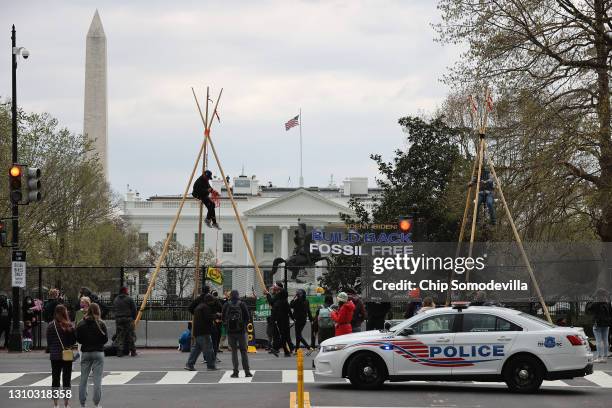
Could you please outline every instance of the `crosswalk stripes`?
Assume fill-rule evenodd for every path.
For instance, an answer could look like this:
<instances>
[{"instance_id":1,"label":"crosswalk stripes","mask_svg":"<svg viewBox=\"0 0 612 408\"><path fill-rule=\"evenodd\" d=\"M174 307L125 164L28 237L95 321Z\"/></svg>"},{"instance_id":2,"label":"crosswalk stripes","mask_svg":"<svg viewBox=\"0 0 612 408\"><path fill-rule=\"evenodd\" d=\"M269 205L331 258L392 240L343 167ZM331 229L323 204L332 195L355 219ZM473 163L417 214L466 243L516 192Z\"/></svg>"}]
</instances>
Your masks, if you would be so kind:
<instances>
[{"instance_id":1,"label":"crosswalk stripes","mask_svg":"<svg viewBox=\"0 0 612 408\"><path fill-rule=\"evenodd\" d=\"M196 371L186 371L170 371L166 373L162 379L157 382L157 384L167 385L186 384L190 382L197 373Z\"/></svg>"},{"instance_id":2,"label":"crosswalk stripes","mask_svg":"<svg viewBox=\"0 0 612 408\"><path fill-rule=\"evenodd\" d=\"M112 371L102 378L102 385L121 385L127 383L135 377L141 372L138 371Z\"/></svg>"},{"instance_id":3,"label":"crosswalk stripes","mask_svg":"<svg viewBox=\"0 0 612 408\"><path fill-rule=\"evenodd\" d=\"M233 372L234 371L225 371L225 372L221 378L218 382L223 384L228 383L248 383L252 382L253 377L246 377L240 376L237 378L232 378L231 376ZM251 374L255 375L257 371L252 369Z\"/></svg>"},{"instance_id":4,"label":"crosswalk stripes","mask_svg":"<svg viewBox=\"0 0 612 408\"><path fill-rule=\"evenodd\" d=\"M52 376L50 375L43 379L36 382L30 385L30 386L35 387L51 387L52 383ZM71 380L73 380L78 377L79 377L81 373L73 372L71 374Z\"/></svg>"},{"instance_id":5,"label":"crosswalk stripes","mask_svg":"<svg viewBox=\"0 0 612 408\"><path fill-rule=\"evenodd\" d=\"M297 370L252 370L253 376L246 378L241 370L239 378L231 378L232 370L226 370L211 372L204 371L164 370L154 370L152 371L112 371L104 372L102 383L107 386L120 385L168 385L223 384L276 384L280 383L293 384L297 383ZM593 374L572 380L543 381L542 388L578 388L582 387L601 388L612 388L612 373L596 370ZM32 373L0 373L0 387L51 387L51 377L49 372L34 372ZM311 370L304 370L304 382L310 384L346 383L347 379L333 378L328 378L317 375ZM505 387L505 383L499 382L479 382L463 381L459 383L428 381L411 381L410 384L421 385L449 384L480 385L484 386ZM79 372L72 372L73 385L78 385L78 381L73 381L81 376Z\"/></svg>"},{"instance_id":6,"label":"crosswalk stripes","mask_svg":"<svg viewBox=\"0 0 612 408\"><path fill-rule=\"evenodd\" d=\"M594 383L601 387L606 388L612 388L612 376L602 371L594 371L594 373L586 377L585 378L589 381Z\"/></svg>"},{"instance_id":7,"label":"crosswalk stripes","mask_svg":"<svg viewBox=\"0 0 612 408\"><path fill-rule=\"evenodd\" d=\"M15 380L19 378L25 374L23 373L0 373L0 385L4 385L4 384Z\"/></svg>"}]
</instances>

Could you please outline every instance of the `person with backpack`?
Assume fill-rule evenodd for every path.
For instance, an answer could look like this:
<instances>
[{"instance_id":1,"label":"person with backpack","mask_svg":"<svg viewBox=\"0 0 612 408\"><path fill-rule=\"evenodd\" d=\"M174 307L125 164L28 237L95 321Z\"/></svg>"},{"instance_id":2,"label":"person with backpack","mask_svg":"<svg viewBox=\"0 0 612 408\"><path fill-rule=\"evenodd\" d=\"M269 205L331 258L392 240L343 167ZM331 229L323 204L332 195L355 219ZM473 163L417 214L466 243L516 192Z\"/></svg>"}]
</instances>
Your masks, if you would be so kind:
<instances>
[{"instance_id":1,"label":"person with backpack","mask_svg":"<svg viewBox=\"0 0 612 408\"><path fill-rule=\"evenodd\" d=\"M240 350L243 370L245 371L245 377L252 377L249 366L247 351L246 329L250 321L250 317L247 305L241 301L237 290L231 290L230 299L224 304L222 312L222 320L226 328L228 341L232 355L233 372L231 378L238 378L239 376L237 351Z\"/></svg>"},{"instance_id":2,"label":"person with backpack","mask_svg":"<svg viewBox=\"0 0 612 408\"><path fill-rule=\"evenodd\" d=\"M290 306L293 312L293 316L295 323L295 338L296 342L295 345L298 349L302 343L311 353L312 348L304 338L302 332L308 319L311 323L313 320L309 302L306 296L306 292L302 289L298 289L295 298L290 302Z\"/></svg>"},{"instance_id":3,"label":"person with backpack","mask_svg":"<svg viewBox=\"0 0 612 408\"><path fill-rule=\"evenodd\" d=\"M93 372L93 400L95 408L100 408L100 404L102 392L102 380L104 364L104 347L108 339L108 331L105 324L101 319L101 311L98 304L92 303L88 308L82 320L78 323L76 331L76 339L81 345L81 372L79 390L79 398L81 406L85 407L87 396L87 384L90 373Z\"/></svg>"},{"instance_id":4,"label":"person with backpack","mask_svg":"<svg viewBox=\"0 0 612 408\"><path fill-rule=\"evenodd\" d=\"M60 386L60 375L64 391L71 389L71 380L73 357L72 347L76 344L75 330L69 318L67 308L62 304L58 304L55 309L53 320L47 327L46 333L47 343L49 349L52 372L52 388L57 391ZM64 406L69 407L69 394L64 394ZM55 408L58 408L58 398L53 398Z\"/></svg>"},{"instance_id":5,"label":"person with backpack","mask_svg":"<svg viewBox=\"0 0 612 408\"><path fill-rule=\"evenodd\" d=\"M351 324L353 333L362 331L361 328L363 321L367 319L367 313L363 302L354 289L348 288L345 292L348 294L349 298L355 307Z\"/></svg>"},{"instance_id":6,"label":"person with backpack","mask_svg":"<svg viewBox=\"0 0 612 408\"><path fill-rule=\"evenodd\" d=\"M2 293L0 295L0 337L1 339L3 332L5 337L4 346L5 348L9 348L8 347L12 317L12 306L6 294Z\"/></svg>"},{"instance_id":7,"label":"person with backpack","mask_svg":"<svg viewBox=\"0 0 612 408\"><path fill-rule=\"evenodd\" d=\"M612 323L612 308L610 303L609 294L604 288L598 288L594 295L595 301L587 303L586 308L586 313L593 316L593 330L596 346L596 351L594 354L594 363L606 363L608 358L609 348L609 330Z\"/></svg>"},{"instance_id":8,"label":"person with backpack","mask_svg":"<svg viewBox=\"0 0 612 408\"><path fill-rule=\"evenodd\" d=\"M317 340L319 345L324 341L330 338L334 337L335 331L334 322L331 317L331 307L333 304L333 298L331 294L326 294L324 300L324 304L317 309L315 316L315 320L314 329L317 333Z\"/></svg>"}]
</instances>

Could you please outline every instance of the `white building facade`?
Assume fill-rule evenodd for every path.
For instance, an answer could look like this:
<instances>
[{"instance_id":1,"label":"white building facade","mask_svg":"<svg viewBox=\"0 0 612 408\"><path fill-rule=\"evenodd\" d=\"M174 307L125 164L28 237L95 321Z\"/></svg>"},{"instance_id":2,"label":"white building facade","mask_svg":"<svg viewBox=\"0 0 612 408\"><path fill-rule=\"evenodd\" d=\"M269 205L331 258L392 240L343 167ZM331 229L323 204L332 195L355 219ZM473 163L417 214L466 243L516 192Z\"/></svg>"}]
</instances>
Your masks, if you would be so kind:
<instances>
[{"instance_id":1,"label":"white building facade","mask_svg":"<svg viewBox=\"0 0 612 408\"><path fill-rule=\"evenodd\" d=\"M341 213L353 214L348 205L349 199L356 198L368 209L372 208L373 199L380 190L368 188L368 178L347 178L341 187L282 188L270 186L260 186L255 177L240 176L233 179L231 187L241 220L258 263L264 271L269 271L274 259L280 257L286 259L293 253L294 245L293 238L300 222L306 223L311 228L342 229ZM244 268L252 263L225 187L221 180L212 180L213 188L221 192L221 204L216 209L217 219L222 230L211 229L203 225L203 251L212 251L224 273L224 290L238 289L242 294L260 290L258 280L252 267ZM123 206L123 218L139 230L141 243L150 246L165 240L178 209L181 197L175 196L154 196L144 201L129 191ZM199 212L199 201L190 196L183 207L173 238L181 244L190 247L196 245L197 239ZM146 290L145 276L142 271L127 279L142 293ZM154 295L163 295L156 286ZM187 293L193 290L191 285Z\"/></svg>"}]
</instances>

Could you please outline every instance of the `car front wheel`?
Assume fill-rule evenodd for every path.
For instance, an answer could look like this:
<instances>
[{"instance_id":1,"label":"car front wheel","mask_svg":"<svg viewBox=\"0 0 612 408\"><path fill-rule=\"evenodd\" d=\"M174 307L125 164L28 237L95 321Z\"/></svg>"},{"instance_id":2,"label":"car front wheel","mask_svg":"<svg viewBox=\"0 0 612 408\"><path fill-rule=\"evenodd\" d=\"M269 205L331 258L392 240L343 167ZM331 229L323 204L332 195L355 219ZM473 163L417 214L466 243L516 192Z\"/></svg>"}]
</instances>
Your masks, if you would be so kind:
<instances>
[{"instance_id":1,"label":"car front wheel","mask_svg":"<svg viewBox=\"0 0 612 408\"><path fill-rule=\"evenodd\" d=\"M348 377L352 385L357 388L366 389L372 389L379 388L387 378L387 371L384 362L376 355L372 353L363 353L357 355L351 359L348 368Z\"/></svg>"},{"instance_id":2,"label":"car front wheel","mask_svg":"<svg viewBox=\"0 0 612 408\"><path fill-rule=\"evenodd\" d=\"M529 356L517 356L510 361L504 371L504 375L505 381L509 389L514 392L525 393L529 393L538 390L543 381L544 375L544 369L541 363L536 358Z\"/></svg>"}]
</instances>

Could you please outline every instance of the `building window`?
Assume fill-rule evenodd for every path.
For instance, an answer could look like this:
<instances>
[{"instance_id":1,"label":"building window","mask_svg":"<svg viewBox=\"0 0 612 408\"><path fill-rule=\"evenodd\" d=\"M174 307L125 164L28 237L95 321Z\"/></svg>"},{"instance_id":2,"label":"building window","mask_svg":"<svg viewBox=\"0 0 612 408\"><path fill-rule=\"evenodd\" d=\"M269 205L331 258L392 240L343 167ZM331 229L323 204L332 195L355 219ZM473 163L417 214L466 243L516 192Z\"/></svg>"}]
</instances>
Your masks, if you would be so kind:
<instances>
[{"instance_id":1,"label":"building window","mask_svg":"<svg viewBox=\"0 0 612 408\"><path fill-rule=\"evenodd\" d=\"M148 245L148 233L139 233L138 238L138 247L140 252L143 252L147 250L149 246Z\"/></svg>"},{"instance_id":2,"label":"building window","mask_svg":"<svg viewBox=\"0 0 612 408\"><path fill-rule=\"evenodd\" d=\"M231 269L221 269L223 273L223 291L230 291L234 288L232 288L233 278L233 270Z\"/></svg>"},{"instance_id":3,"label":"building window","mask_svg":"<svg viewBox=\"0 0 612 408\"><path fill-rule=\"evenodd\" d=\"M177 234L175 233L172 234L171 242L176 242L177 236ZM166 235L166 239L167 239L169 234L167 232Z\"/></svg>"},{"instance_id":4,"label":"building window","mask_svg":"<svg viewBox=\"0 0 612 408\"><path fill-rule=\"evenodd\" d=\"M223 233L223 252L226 253L232 253L233 251L233 234L229 233Z\"/></svg>"},{"instance_id":5,"label":"building window","mask_svg":"<svg viewBox=\"0 0 612 408\"><path fill-rule=\"evenodd\" d=\"M263 252L266 253L272 253L274 249L273 241L274 237L275 236L271 233L264 233L263 236Z\"/></svg>"},{"instance_id":6,"label":"building window","mask_svg":"<svg viewBox=\"0 0 612 408\"><path fill-rule=\"evenodd\" d=\"M177 284L176 275L176 271L172 270L168 270L170 271L167 271L167 277L166 294L169 296L176 295L176 282Z\"/></svg>"},{"instance_id":7,"label":"building window","mask_svg":"<svg viewBox=\"0 0 612 408\"><path fill-rule=\"evenodd\" d=\"M148 288L148 282L147 275L148 271L146 270L142 270L138 272L138 280L139 294L145 294Z\"/></svg>"},{"instance_id":8,"label":"building window","mask_svg":"<svg viewBox=\"0 0 612 408\"><path fill-rule=\"evenodd\" d=\"M205 246L204 244L205 242L205 236L203 232L201 235L200 247L200 251L203 251ZM198 235L197 231L194 235L194 248L197 248L198 239Z\"/></svg>"}]
</instances>

